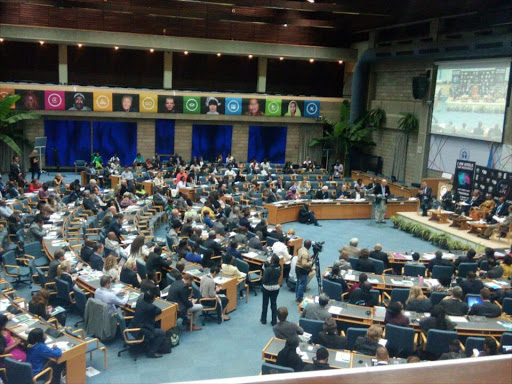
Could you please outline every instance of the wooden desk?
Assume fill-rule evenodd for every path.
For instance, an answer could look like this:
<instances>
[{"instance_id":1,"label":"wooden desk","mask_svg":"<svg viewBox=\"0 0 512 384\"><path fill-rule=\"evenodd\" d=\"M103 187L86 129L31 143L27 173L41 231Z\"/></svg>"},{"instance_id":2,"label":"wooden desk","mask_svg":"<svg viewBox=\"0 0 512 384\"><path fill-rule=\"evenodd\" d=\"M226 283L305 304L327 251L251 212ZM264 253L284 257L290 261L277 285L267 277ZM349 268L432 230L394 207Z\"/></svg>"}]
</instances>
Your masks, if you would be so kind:
<instances>
[{"instance_id":1,"label":"wooden desk","mask_svg":"<svg viewBox=\"0 0 512 384\"><path fill-rule=\"evenodd\" d=\"M437 195L438 199L440 198L439 193L439 189L440 183L443 183L448 184L452 181L450 179L442 178L424 178L423 177L422 182L426 182L427 186L432 189L432 195Z\"/></svg>"},{"instance_id":2,"label":"wooden desk","mask_svg":"<svg viewBox=\"0 0 512 384\"><path fill-rule=\"evenodd\" d=\"M179 192L182 193L192 201L194 202L196 201L195 194L195 188L181 188L180 187Z\"/></svg>"},{"instance_id":3,"label":"wooden desk","mask_svg":"<svg viewBox=\"0 0 512 384\"><path fill-rule=\"evenodd\" d=\"M111 181L111 189L116 190L116 189L120 182L121 178L121 176L119 175L110 175L109 177Z\"/></svg>"},{"instance_id":4,"label":"wooden desk","mask_svg":"<svg viewBox=\"0 0 512 384\"><path fill-rule=\"evenodd\" d=\"M431 209L427 211L431 214L431 216L428 221L436 221L440 223L440 224L444 224L449 222L448 220L449 216L453 214L455 212L440 210L442 211Z\"/></svg>"},{"instance_id":5,"label":"wooden desk","mask_svg":"<svg viewBox=\"0 0 512 384\"><path fill-rule=\"evenodd\" d=\"M372 203L366 200L359 201L327 200L324 202L317 200L311 201L296 201L288 202L284 201L277 204L265 204L263 207L267 209L268 215L268 223L274 225L294 221L298 221L299 210L306 202L310 204L309 209L314 212L316 218L320 220L347 219L371 219ZM388 200L386 218L389 218L399 212L417 212L419 208L419 200L410 201L408 200Z\"/></svg>"},{"instance_id":6,"label":"wooden desk","mask_svg":"<svg viewBox=\"0 0 512 384\"><path fill-rule=\"evenodd\" d=\"M150 180L147 180L143 181L144 190L145 190L147 196L151 196L153 193L153 187L154 183Z\"/></svg>"},{"instance_id":7,"label":"wooden desk","mask_svg":"<svg viewBox=\"0 0 512 384\"><path fill-rule=\"evenodd\" d=\"M394 194L396 196L404 196L405 198L416 197L418 192L418 188L411 187L398 183L392 183L390 179L385 179L388 181L388 185L390 189L390 193ZM359 171L351 171L351 178L355 181L361 178L364 184L368 184L373 182L380 183L385 177L379 177Z\"/></svg>"}]
</instances>

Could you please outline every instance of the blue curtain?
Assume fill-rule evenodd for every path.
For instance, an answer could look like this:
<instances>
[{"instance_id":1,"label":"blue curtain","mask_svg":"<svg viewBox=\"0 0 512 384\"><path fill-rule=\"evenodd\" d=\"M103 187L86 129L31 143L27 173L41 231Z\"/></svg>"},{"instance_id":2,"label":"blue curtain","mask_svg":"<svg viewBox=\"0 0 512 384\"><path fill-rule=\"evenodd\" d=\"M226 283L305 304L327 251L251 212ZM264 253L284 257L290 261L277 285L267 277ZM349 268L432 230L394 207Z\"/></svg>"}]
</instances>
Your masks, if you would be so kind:
<instances>
[{"instance_id":1,"label":"blue curtain","mask_svg":"<svg viewBox=\"0 0 512 384\"><path fill-rule=\"evenodd\" d=\"M46 155L46 164L50 166L56 165L55 160L55 155L57 155L59 160L60 166L74 166L75 160L83 160L89 163L91 154L90 121L55 120L44 120L45 134L47 138Z\"/></svg>"},{"instance_id":2,"label":"blue curtain","mask_svg":"<svg viewBox=\"0 0 512 384\"><path fill-rule=\"evenodd\" d=\"M99 152L105 164L116 152L120 160L120 165L131 165L136 156L137 148L137 124L133 122L115 122L95 121L93 124L93 148L94 152Z\"/></svg>"},{"instance_id":3,"label":"blue curtain","mask_svg":"<svg viewBox=\"0 0 512 384\"><path fill-rule=\"evenodd\" d=\"M213 161L219 153L223 155L223 159L231 152L232 136L232 126L224 125L193 125L192 146L192 157L196 156L198 159L201 155L205 161Z\"/></svg>"},{"instance_id":4,"label":"blue curtain","mask_svg":"<svg viewBox=\"0 0 512 384\"><path fill-rule=\"evenodd\" d=\"M249 140L247 161L251 161L255 158L259 163L265 158L272 163L285 163L287 132L287 127L252 126L249 126Z\"/></svg>"},{"instance_id":5,"label":"blue curtain","mask_svg":"<svg viewBox=\"0 0 512 384\"><path fill-rule=\"evenodd\" d=\"M175 121L166 119L157 119L155 122L155 153L169 155L174 154L175 128ZM169 156L164 156L165 159Z\"/></svg>"}]
</instances>

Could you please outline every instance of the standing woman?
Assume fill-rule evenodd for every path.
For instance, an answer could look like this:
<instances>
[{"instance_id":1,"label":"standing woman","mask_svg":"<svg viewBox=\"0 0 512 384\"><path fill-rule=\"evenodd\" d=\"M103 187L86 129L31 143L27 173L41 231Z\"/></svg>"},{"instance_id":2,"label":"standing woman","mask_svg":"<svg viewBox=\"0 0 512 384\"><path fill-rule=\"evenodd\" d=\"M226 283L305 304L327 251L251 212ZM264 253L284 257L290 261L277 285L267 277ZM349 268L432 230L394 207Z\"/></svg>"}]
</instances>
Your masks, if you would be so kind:
<instances>
[{"instance_id":1,"label":"standing woman","mask_svg":"<svg viewBox=\"0 0 512 384\"><path fill-rule=\"evenodd\" d=\"M37 150L33 150L30 155L29 157L30 171L32 176L31 179L36 179L35 175L37 174L37 179L40 179L41 173L39 166L38 152Z\"/></svg>"},{"instance_id":2,"label":"standing woman","mask_svg":"<svg viewBox=\"0 0 512 384\"><path fill-rule=\"evenodd\" d=\"M272 319L271 323L273 326L277 324L277 297L280 289L279 280L281 273L280 258L274 253L271 258L270 263L265 265L262 281L263 303L261 316L260 320L262 324L266 324L267 312L269 300L272 314Z\"/></svg>"}]
</instances>

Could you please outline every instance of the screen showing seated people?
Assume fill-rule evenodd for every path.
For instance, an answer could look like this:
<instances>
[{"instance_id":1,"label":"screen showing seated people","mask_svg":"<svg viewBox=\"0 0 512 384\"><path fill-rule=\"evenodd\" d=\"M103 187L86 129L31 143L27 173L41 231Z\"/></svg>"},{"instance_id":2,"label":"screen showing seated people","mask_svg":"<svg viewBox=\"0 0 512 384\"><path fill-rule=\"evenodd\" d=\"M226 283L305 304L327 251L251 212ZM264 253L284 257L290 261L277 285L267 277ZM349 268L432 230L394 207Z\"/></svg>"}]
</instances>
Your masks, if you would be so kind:
<instances>
[{"instance_id":1,"label":"screen showing seated people","mask_svg":"<svg viewBox=\"0 0 512 384\"><path fill-rule=\"evenodd\" d=\"M511 59L490 59L488 60L471 60L452 62L437 62L438 67L431 133L497 142L502 141L505 112L507 106Z\"/></svg>"}]
</instances>

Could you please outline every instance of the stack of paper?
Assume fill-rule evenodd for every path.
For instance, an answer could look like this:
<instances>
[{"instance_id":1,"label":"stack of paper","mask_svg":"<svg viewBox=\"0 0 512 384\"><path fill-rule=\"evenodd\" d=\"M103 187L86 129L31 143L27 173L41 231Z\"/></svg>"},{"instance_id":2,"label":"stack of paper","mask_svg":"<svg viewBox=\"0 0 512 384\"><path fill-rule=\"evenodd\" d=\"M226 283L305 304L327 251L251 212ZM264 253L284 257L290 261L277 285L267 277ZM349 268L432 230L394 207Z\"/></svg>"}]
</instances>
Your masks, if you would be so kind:
<instances>
[{"instance_id":1,"label":"stack of paper","mask_svg":"<svg viewBox=\"0 0 512 384\"><path fill-rule=\"evenodd\" d=\"M341 307L334 306L330 306L328 310L328 312L332 314L339 315L341 313L342 309Z\"/></svg>"}]
</instances>

